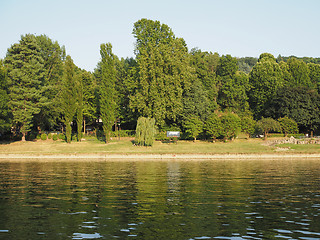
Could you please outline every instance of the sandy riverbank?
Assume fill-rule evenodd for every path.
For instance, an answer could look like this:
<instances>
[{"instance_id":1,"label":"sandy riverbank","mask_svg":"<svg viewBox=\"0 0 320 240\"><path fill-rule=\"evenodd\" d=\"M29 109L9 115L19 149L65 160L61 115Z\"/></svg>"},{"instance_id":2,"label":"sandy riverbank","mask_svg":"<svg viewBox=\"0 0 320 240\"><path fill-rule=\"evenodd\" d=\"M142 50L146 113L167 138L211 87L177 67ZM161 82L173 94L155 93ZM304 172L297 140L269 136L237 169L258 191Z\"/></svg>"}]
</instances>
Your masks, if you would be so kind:
<instances>
[{"instance_id":1,"label":"sandy riverbank","mask_svg":"<svg viewBox=\"0 0 320 240\"><path fill-rule=\"evenodd\" d=\"M60 160L96 161L119 160L212 160L229 159L236 160L249 159L253 160L270 159L320 159L320 154L256 154L104 154L98 153L100 154L0 154L0 161L20 161L24 160L29 161L51 161Z\"/></svg>"}]
</instances>

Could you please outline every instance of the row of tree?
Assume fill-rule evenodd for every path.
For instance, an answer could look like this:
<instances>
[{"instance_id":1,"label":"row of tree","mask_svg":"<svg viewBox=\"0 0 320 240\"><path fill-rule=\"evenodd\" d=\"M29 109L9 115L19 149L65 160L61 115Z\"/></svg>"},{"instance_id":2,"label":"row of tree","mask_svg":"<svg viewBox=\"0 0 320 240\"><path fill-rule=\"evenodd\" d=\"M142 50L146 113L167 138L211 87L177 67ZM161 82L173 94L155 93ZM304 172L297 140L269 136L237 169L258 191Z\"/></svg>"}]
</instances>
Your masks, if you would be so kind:
<instances>
[{"instance_id":1,"label":"row of tree","mask_svg":"<svg viewBox=\"0 0 320 240\"><path fill-rule=\"evenodd\" d=\"M206 125L206 131L210 132L210 122L213 115L222 116L236 114L242 123L249 119L258 121L261 117L277 119L287 116L298 124L300 132L308 132L319 131L320 117L319 105L320 101L320 66L316 59L306 58L302 59L278 57L265 53L261 54L259 59L251 58L238 59L229 55L220 56L218 53L204 52L196 48L189 51L184 40L175 36L171 28L157 21L142 19L134 23L133 34L136 40L134 52L136 58L120 59L113 53L111 43L101 44L100 49L101 59L93 73L82 70L75 65L70 56L66 56L65 48L45 35L36 36L31 34L23 35L20 41L9 48L6 56L0 65L0 131L2 135L9 132L24 139L35 132L61 130L66 132L67 141L71 142L71 129L77 130L79 142L82 132L88 124L102 129L108 143L113 124L120 122L123 129L135 129L139 116L155 119L155 123L160 131L177 130L193 132L191 125ZM221 119L226 129L226 123Z\"/></svg>"}]
</instances>

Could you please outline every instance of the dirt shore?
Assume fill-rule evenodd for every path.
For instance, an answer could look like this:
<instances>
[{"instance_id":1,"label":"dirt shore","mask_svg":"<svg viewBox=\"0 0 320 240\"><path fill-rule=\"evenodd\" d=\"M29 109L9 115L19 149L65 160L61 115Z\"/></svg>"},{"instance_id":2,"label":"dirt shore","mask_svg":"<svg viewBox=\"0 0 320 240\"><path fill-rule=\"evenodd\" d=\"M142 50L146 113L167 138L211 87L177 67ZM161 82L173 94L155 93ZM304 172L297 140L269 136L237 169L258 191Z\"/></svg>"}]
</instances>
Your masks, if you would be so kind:
<instances>
[{"instance_id":1,"label":"dirt shore","mask_svg":"<svg viewBox=\"0 0 320 240\"><path fill-rule=\"evenodd\" d=\"M85 161L96 161L119 160L212 160L229 159L236 160L249 159L253 160L270 159L320 159L320 154L278 154L280 153L274 154L104 154L98 153L100 154L0 154L0 161L24 161L22 160L31 161L58 161L56 160L64 161L72 160Z\"/></svg>"}]
</instances>

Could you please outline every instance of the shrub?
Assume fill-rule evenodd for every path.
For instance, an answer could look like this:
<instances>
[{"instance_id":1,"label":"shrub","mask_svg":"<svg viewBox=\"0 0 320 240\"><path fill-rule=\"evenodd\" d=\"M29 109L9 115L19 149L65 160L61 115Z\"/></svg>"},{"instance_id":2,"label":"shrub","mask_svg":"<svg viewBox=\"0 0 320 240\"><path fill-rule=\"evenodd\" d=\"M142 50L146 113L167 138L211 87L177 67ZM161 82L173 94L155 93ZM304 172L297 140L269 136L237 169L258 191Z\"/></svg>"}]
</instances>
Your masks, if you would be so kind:
<instances>
[{"instance_id":1,"label":"shrub","mask_svg":"<svg viewBox=\"0 0 320 240\"><path fill-rule=\"evenodd\" d=\"M41 135L39 133L36 137L37 140L40 140L41 139Z\"/></svg>"},{"instance_id":2,"label":"shrub","mask_svg":"<svg viewBox=\"0 0 320 240\"><path fill-rule=\"evenodd\" d=\"M47 136L44 132L42 135L41 133L41 140L47 140Z\"/></svg>"},{"instance_id":3,"label":"shrub","mask_svg":"<svg viewBox=\"0 0 320 240\"><path fill-rule=\"evenodd\" d=\"M55 133L52 137L53 140L56 141L58 140L58 135L56 134Z\"/></svg>"},{"instance_id":4,"label":"shrub","mask_svg":"<svg viewBox=\"0 0 320 240\"><path fill-rule=\"evenodd\" d=\"M61 132L58 136L59 139L64 140L65 140L65 135L62 133Z\"/></svg>"},{"instance_id":5,"label":"shrub","mask_svg":"<svg viewBox=\"0 0 320 240\"><path fill-rule=\"evenodd\" d=\"M138 120L136 130L136 136L135 141L137 145L144 146L152 146L154 141L155 131L155 119L151 118L140 117Z\"/></svg>"},{"instance_id":6,"label":"shrub","mask_svg":"<svg viewBox=\"0 0 320 240\"><path fill-rule=\"evenodd\" d=\"M112 131L110 134L111 137L118 137L119 135L117 134L120 134L120 138L121 137L131 137L135 136L135 130L115 130L117 131Z\"/></svg>"},{"instance_id":7,"label":"shrub","mask_svg":"<svg viewBox=\"0 0 320 240\"><path fill-rule=\"evenodd\" d=\"M37 138L38 133L34 131L29 132L26 136L26 140L33 140ZM40 135L39 138L40 140Z\"/></svg>"},{"instance_id":8,"label":"shrub","mask_svg":"<svg viewBox=\"0 0 320 240\"><path fill-rule=\"evenodd\" d=\"M48 135L48 139L52 139L52 133L49 133Z\"/></svg>"}]
</instances>

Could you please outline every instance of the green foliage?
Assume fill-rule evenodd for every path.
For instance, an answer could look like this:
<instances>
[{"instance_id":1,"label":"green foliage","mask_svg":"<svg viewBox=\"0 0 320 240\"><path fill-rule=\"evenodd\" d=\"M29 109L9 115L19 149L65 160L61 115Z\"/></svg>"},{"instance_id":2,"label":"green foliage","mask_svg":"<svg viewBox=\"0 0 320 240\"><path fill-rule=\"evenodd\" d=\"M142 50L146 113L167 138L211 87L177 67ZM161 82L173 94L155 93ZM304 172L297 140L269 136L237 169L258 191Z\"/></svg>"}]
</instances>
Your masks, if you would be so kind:
<instances>
[{"instance_id":1,"label":"green foliage","mask_svg":"<svg viewBox=\"0 0 320 240\"><path fill-rule=\"evenodd\" d=\"M183 111L181 114L184 119L187 119L191 117L196 117L201 119L201 121L205 121L207 117L212 111L212 105L209 98L208 99L207 93L202 83L199 79L194 79L188 91L185 91L183 101Z\"/></svg>"},{"instance_id":2,"label":"green foliage","mask_svg":"<svg viewBox=\"0 0 320 240\"><path fill-rule=\"evenodd\" d=\"M41 105L45 100L43 96L44 61L41 55L40 49L36 41L36 38L32 35L28 34L21 37L20 42L13 45L8 50L5 60L5 64L7 71L9 90L9 106L13 115L13 123L14 127L17 131L22 133L22 140L25 140L25 136L32 128L34 115L39 113L41 109Z\"/></svg>"},{"instance_id":3,"label":"green foliage","mask_svg":"<svg viewBox=\"0 0 320 240\"><path fill-rule=\"evenodd\" d=\"M311 83L314 87L315 85L318 90L318 93L320 93L320 64L310 63L307 64L309 71L309 75Z\"/></svg>"},{"instance_id":4,"label":"green foliage","mask_svg":"<svg viewBox=\"0 0 320 240\"><path fill-rule=\"evenodd\" d=\"M52 139L53 135L54 134L49 133L48 135L48 139Z\"/></svg>"},{"instance_id":5,"label":"green foliage","mask_svg":"<svg viewBox=\"0 0 320 240\"><path fill-rule=\"evenodd\" d=\"M218 95L218 80L216 76L216 72L218 67L220 58L218 53L214 53L202 52L199 49L193 48L190 53L190 57L191 65L194 68L197 79L194 79L190 90L191 94L193 92L196 94L198 91L201 95L202 99L200 101L200 98L195 99L195 101L199 99L198 102L193 104L194 108L198 108L199 104L204 105L207 110L207 117L212 112L217 109L217 104L216 99ZM186 91L183 100L190 95L188 91ZM184 101L184 108L186 108L186 101ZM201 120L205 119L200 115ZM199 79L200 81L202 84L199 83ZM208 99L204 101L204 99Z\"/></svg>"},{"instance_id":6,"label":"green foliage","mask_svg":"<svg viewBox=\"0 0 320 240\"><path fill-rule=\"evenodd\" d=\"M289 56L287 57L279 55L277 59L278 62L282 61L286 62L291 58L295 58L303 61L308 64L309 63L320 64L320 58L307 57L303 57Z\"/></svg>"},{"instance_id":7,"label":"green foliage","mask_svg":"<svg viewBox=\"0 0 320 240\"><path fill-rule=\"evenodd\" d=\"M116 56L112 52L112 46L109 42L105 44L101 44L100 47L101 62L99 63L98 68L96 75L99 87L99 98L100 116L102 120L103 124L103 129L106 143L110 142L110 134L113 125L116 119L117 101L117 93L115 87L115 80L116 75L115 68L115 60Z\"/></svg>"},{"instance_id":8,"label":"green foliage","mask_svg":"<svg viewBox=\"0 0 320 240\"><path fill-rule=\"evenodd\" d=\"M52 139L54 140L52 141L57 141L58 139L58 135L57 134L53 134Z\"/></svg>"},{"instance_id":9,"label":"green foliage","mask_svg":"<svg viewBox=\"0 0 320 240\"><path fill-rule=\"evenodd\" d=\"M59 133L61 134L58 134L58 138L61 140L65 140L66 138L66 137L63 133Z\"/></svg>"},{"instance_id":10,"label":"green foliage","mask_svg":"<svg viewBox=\"0 0 320 240\"><path fill-rule=\"evenodd\" d=\"M6 73L5 69L3 65L2 61L0 61L0 135L10 131L10 128L11 116L8 104L9 99L8 90L8 85Z\"/></svg>"},{"instance_id":11,"label":"green foliage","mask_svg":"<svg viewBox=\"0 0 320 240\"><path fill-rule=\"evenodd\" d=\"M204 125L202 121L197 117L191 117L187 119L183 122L183 127L188 135L189 136L193 138L194 140L195 141L199 135L203 130L203 125Z\"/></svg>"},{"instance_id":12,"label":"green foliage","mask_svg":"<svg viewBox=\"0 0 320 240\"><path fill-rule=\"evenodd\" d=\"M66 59L64 67L64 72L62 82L61 90L60 94L59 99L60 104L59 104L61 112L63 116L63 120L66 127L66 139L67 143L71 143L71 136L72 132L71 123L75 114L77 106L77 94L75 86L76 79L75 66L70 56L67 56Z\"/></svg>"},{"instance_id":13,"label":"green foliage","mask_svg":"<svg viewBox=\"0 0 320 240\"><path fill-rule=\"evenodd\" d=\"M252 133L254 121L250 114L251 110L256 120L264 116L276 119L287 116L298 124L300 132L310 132L320 130L320 97L320 58L305 58L274 56L268 53L262 53L259 58L235 58L229 55L221 56L217 53L205 52L195 48L189 52L186 44L182 38L177 38L170 27L157 21L142 19L134 23L133 34L136 40L135 50L136 58L118 59L112 52L112 47L110 43L100 45L101 59L94 74L78 68L74 65L70 56L66 57L65 48L45 35L36 36L31 34L21 36L20 41L9 48L4 61L0 61L0 132L2 136L12 132L16 139L20 137L32 139L30 132L57 131L65 127L67 142L71 142L71 122L77 129L77 140L81 140L82 126L89 124L97 128L96 119L102 119L105 138L107 143L111 135L116 137L118 132L112 132L112 127L116 120L121 122L122 129L134 129L139 115L155 119L161 133L165 133L164 129L174 127L187 130L181 136L186 137L201 138L204 134L197 133L201 122L205 123L206 133L214 139L218 137L230 138L217 127L213 127L218 121L209 118L214 111L226 111L235 113L241 116L241 129L248 134Z\"/></svg>"},{"instance_id":14,"label":"green foliage","mask_svg":"<svg viewBox=\"0 0 320 240\"><path fill-rule=\"evenodd\" d=\"M137 122L136 130L136 134L135 141L137 145L144 146L145 144L145 140L146 124L146 119L148 118L140 117Z\"/></svg>"},{"instance_id":15,"label":"green foliage","mask_svg":"<svg viewBox=\"0 0 320 240\"><path fill-rule=\"evenodd\" d=\"M66 59L64 46L61 47L57 41L54 41L45 35L42 35L34 37L40 49L40 53L43 59L43 69L44 73L42 81L43 89L43 99L40 112L33 118L34 125L43 130L49 130L57 126L60 120L59 117L60 114L59 109L59 104L57 96L61 86L60 82L62 78L64 69L63 62Z\"/></svg>"},{"instance_id":16,"label":"green foliage","mask_svg":"<svg viewBox=\"0 0 320 240\"><path fill-rule=\"evenodd\" d=\"M311 81L310 82L309 71L307 64L301 60L299 60L295 58L291 58L287 61L288 69L288 70L292 77L291 80L291 82L287 83L289 85L287 86L296 87L304 86L310 88L316 88L316 85L313 85Z\"/></svg>"},{"instance_id":17,"label":"green foliage","mask_svg":"<svg viewBox=\"0 0 320 240\"><path fill-rule=\"evenodd\" d=\"M261 54L259 61L253 68L249 75L250 90L248 92L250 106L253 111L255 117L258 118L263 115L266 105L269 100L273 98L276 93L277 89L283 86L283 78L282 73L280 67L271 54Z\"/></svg>"},{"instance_id":18,"label":"green foliage","mask_svg":"<svg viewBox=\"0 0 320 240\"><path fill-rule=\"evenodd\" d=\"M292 119L291 119L286 116L285 117L279 118L278 121L280 125L281 129L281 131L285 134L286 138L288 134L297 134L299 132L297 123Z\"/></svg>"},{"instance_id":19,"label":"green foliage","mask_svg":"<svg viewBox=\"0 0 320 240\"><path fill-rule=\"evenodd\" d=\"M271 118L263 118L262 116L262 119L258 121L257 120L256 127L256 131L257 129L258 133L262 133L264 134L264 138L267 139L268 135L269 132L272 131L276 132L280 132L281 129L280 126L279 122Z\"/></svg>"},{"instance_id":20,"label":"green foliage","mask_svg":"<svg viewBox=\"0 0 320 240\"><path fill-rule=\"evenodd\" d=\"M220 117L222 126L221 136L226 140L230 140L234 139L238 135L241 130L241 120L237 114L228 112L226 113L225 113Z\"/></svg>"},{"instance_id":21,"label":"green foliage","mask_svg":"<svg viewBox=\"0 0 320 240\"><path fill-rule=\"evenodd\" d=\"M252 116L250 116L246 115L241 118L241 128L242 132L246 133L246 134L250 135L254 134L255 130L256 121L254 120Z\"/></svg>"},{"instance_id":22,"label":"green foliage","mask_svg":"<svg viewBox=\"0 0 320 240\"><path fill-rule=\"evenodd\" d=\"M77 141L80 142L82 138L82 127L83 119L84 103L85 105L84 98L84 94L83 77L82 73L78 73L75 78L75 90L77 94L76 95L76 114L77 132Z\"/></svg>"},{"instance_id":23,"label":"green foliage","mask_svg":"<svg viewBox=\"0 0 320 240\"><path fill-rule=\"evenodd\" d=\"M320 97L316 90L311 90L305 87L301 87L293 88L289 87L285 87L278 90L276 95L270 101L267 108L266 115L276 119L286 116L294 120L298 125L300 131L305 133L317 130L319 126L320 122Z\"/></svg>"},{"instance_id":24,"label":"green foliage","mask_svg":"<svg viewBox=\"0 0 320 240\"><path fill-rule=\"evenodd\" d=\"M83 113L84 123L93 123L96 119L97 112L97 108L98 106L96 97L95 92L97 89L96 82L93 76L93 74L84 70L81 70L80 75L81 75L80 79L82 80L82 86L83 96L82 94L83 102Z\"/></svg>"},{"instance_id":25,"label":"green foliage","mask_svg":"<svg viewBox=\"0 0 320 240\"><path fill-rule=\"evenodd\" d=\"M238 63L239 71L241 71L247 74L249 74L255 64L257 63L258 59L253 57L243 57L245 58L240 58L238 59Z\"/></svg>"},{"instance_id":26,"label":"green foliage","mask_svg":"<svg viewBox=\"0 0 320 240\"><path fill-rule=\"evenodd\" d=\"M238 113L244 112L248 110L249 108L247 92L249 91L250 87L249 82L248 75L242 72L237 72L230 76L228 75L221 78L221 83L222 85L219 91L218 100L217 100L221 108Z\"/></svg>"},{"instance_id":27,"label":"green foliage","mask_svg":"<svg viewBox=\"0 0 320 240\"><path fill-rule=\"evenodd\" d=\"M155 119L150 118L140 117L137 122L136 133L135 142L137 145L144 146L153 146L155 134Z\"/></svg>"},{"instance_id":28,"label":"green foliage","mask_svg":"<svg viewBox=\"0 0 320 240\"><path fill-rule=\"evenodd\" d=\"M136 66L137 64L135 59L131 58L123 59L116 61L116 90L118 94L119 118L121 122L121 126L127 129L135 129L138 117L138 113L136 110L134 113L130 107L130 96L134 95L135 84L135 80L137 76Z\"/></svg>"},{"instance_id":29,"label":"green foliage","mask_svg":"<svg viewBox=\"0 0 320 240\"><path fill-rule=\"evenodd\" d=\"M262 53L259 57L258 62L266 61L270 61L275 62L276 60L274 56L272 54L268 53Z\"/></svg>"},{"instance_id":30,"label":"green foliage","mask_svg":"<svg viewBox=\"0 0 320 240\"><path fill-rule=\"evenodd\" d=\"M284 137L284 134L282 133L269 133L268 136L268 138L280 138ZM287 137L291 137L291 136L295 138L302 138L306 135L302 133L297 133L299 134L288 134Z\"/></svg>"},{"instance_id":31,"label":"green foliage","mask_svg":"<svg viewBox=\"0 0 320 240\"><path fill-rule=\"evenodd\" d=\"M238 68L237 59L232 57L231 55L225 55L221 57L219 63L217 70L217 74L222 77L225 76L232 76L237 72Z\"/></svg>"},{"instance_id":32,"label":"green foliage","mask_svg":"<svg viewBox=\"0 0 320 240\"><path fill-rule=\"evenodd\" d=\"M190 61L188 51L185 43L183 39L175 37L171 29L166 25L159 22L145 19L141 19L134 24L133 34L136 39L136 46L135 50L137 65L135 69L137 78L134 79L134 91L130 99L130 106L133 111L137 111L140 115L155 118L157 125L163 127L166 121L170 121L175 122L177 118L181 113L183 109L182 99L184 90L188 89L190 85L190 80L194 75L190 67Z\"/></svg>"},{"instance_id":33,"label":"green foliage","mask_svg":"<svg viewBox=\"0 0 320 240\"><path fill-rule=\"evenodd\" d=\"M42 133L41 136L41 140L47 140L47 135L44 133Z\"/></svg>"},{"instance_id":34,"label":"green foliage","mask_svg":"<svg viewBox=\"0 0 320 240\"><path fill-rule=\"evenodd\" d=\"M111 132L111 137L119 137L120 134L120 137L131 137L135 136L135 130L117 130L119 131L115 131Z\"/></svg>"},{"instance_id":35,"label":"green foliage","mask_svg":"<svg viewBox=\"0 0 320 240\"><path fill-rule=\"evenodd\" d=\"M217 138L221 135L223 126L222 125L221 121L219 117L216 113L212 113L208 118L205 123L205 128L206 132L213 140Z\"/></svg>"},{"instance_id":36,"label":"green foliage","mask_svg":"<svg viewBox=\"0 0 320 240\"><path fill-rule=\"evenodd\" d=\"M151 118L152 119L147 119L146 123L145 140L145 146L153 146L155 134L156 133L155 128L155 119Z\"/></svg>"}]
</instances>

